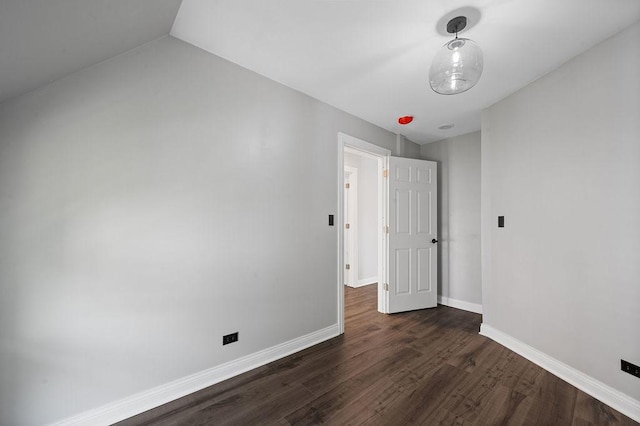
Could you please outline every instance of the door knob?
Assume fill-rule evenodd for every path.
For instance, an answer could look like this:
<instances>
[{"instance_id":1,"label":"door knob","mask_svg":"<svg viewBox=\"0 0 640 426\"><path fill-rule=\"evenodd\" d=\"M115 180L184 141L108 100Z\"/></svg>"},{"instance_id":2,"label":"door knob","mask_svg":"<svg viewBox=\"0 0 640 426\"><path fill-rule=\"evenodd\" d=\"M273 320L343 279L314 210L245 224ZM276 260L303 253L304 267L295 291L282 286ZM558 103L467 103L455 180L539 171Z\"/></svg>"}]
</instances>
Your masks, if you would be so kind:
<instances>
[{"instance_id":1,"label":"door knob","mask_svg":"<svg viewBox=\"0 0 640 426\"><path fill-rule=\"evenodd\" d=\"M435 244L436 242L437 244L438 240L434 238L434 240L433 238L431 242Z\"/></svg>"}]
</instances>

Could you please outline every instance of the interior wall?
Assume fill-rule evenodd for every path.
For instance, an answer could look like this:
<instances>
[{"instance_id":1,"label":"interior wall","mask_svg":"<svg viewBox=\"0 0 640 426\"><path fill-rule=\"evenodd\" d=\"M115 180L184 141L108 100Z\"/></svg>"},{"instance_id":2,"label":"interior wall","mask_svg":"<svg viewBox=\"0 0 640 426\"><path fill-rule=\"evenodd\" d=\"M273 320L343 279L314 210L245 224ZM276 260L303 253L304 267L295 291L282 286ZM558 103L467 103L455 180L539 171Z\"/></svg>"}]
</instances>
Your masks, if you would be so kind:
<instances>
[{"instance_id":1,"label":"interior wall","mask_svg":"<svg viewBox=\"0 0 640 426\"><path fill-rule=\"evenodd\" d=\"M564 65L486 110L482 120L482 193L483 323L511 336L640 402L639 379L620 371L620 358L640 365L640 341L637 326L640 322L640 189L640 52L631 41L640 40L640 22L580 55ZM497 215L505 215L505 228L497 228Z\"/></svg>"},{"instance_id":2,"label":"interior wall","mask_svg":"<svg viewBox=\"0 0 640 426\"><path fill-rule=\"evenodd\" d=\"M408 139L402 134L396 134L396 143L391 151L391 155L393 156L411 158L420 159L420 145L417 144Z\"/></svg>"},{"instance_id":3,"label":"interior wall","mask_svg":"<svg viewBox=\"0 0 640 426\"><path fill-rule=\"evenodd\" d=\"M438 162L438 207L438 234L439 238L438 293L442 303L462 306L470 304L467 309L481 310L482 296L480 228L480 192L481 132L476 132L422 145L420 154L422 158Z\"/></svg>"},{"instance_id":4,"label":"interior wall","mask_svg":"<svg viewBox=\"0 0 640 426\"><path fill-rule=\"evenodd\" d=\"M420 152L421 146L409 140L402 136L402 141L404 145L404 149L402 155L394 154L395 155L404 157L409 158L421 159L421 155Z\"/></svg>"},{"instance_id":5,"label":"interior wall","mask_svg":"<svg viewBox=\"0 0 640 426\"><path fill-rule=\"evenodd\" d=\"M338 131L392 149L396 142L393 134L173 38L168 36L0 105L0 423L15 425L46 424L337 324L337 228L327 226L327 214L337 214ZM222 347L221 335L239 331L239 342Z\"/></svg>"},{"instance_id":6,"label":"interior wall","mask_svg":"<svg viewBox=\"0 0 640 426\"><path fill-rule=\"evenodd\" d=\"M365 157L345 151L344 158L345 165L358 168L358 270L357 285L371 284L377 282L378 266L378 207L377 160Z\"/></svg>"}]
</instances>

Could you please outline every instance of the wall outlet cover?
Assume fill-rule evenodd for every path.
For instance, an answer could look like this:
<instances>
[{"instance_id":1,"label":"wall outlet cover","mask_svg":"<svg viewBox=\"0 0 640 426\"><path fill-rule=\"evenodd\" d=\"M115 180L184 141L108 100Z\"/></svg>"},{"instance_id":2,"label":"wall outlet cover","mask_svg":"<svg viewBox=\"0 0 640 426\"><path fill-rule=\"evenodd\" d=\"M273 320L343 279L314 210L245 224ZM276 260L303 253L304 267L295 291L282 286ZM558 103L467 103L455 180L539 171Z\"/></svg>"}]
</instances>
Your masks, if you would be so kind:
<instances>
[{"instance_id":1,"label":"wall outlet cover","mask_svg":"<svg viewBox=\"0 0 640 426\"><path fill-rule=\"evenodd\" d=\"M226 335L223 336L223 343L221 344L226 345L235 342L237 342L239 338L238 333L239 332L234 332L236 333L233 333Z\"/></svg>"}]
</instances>

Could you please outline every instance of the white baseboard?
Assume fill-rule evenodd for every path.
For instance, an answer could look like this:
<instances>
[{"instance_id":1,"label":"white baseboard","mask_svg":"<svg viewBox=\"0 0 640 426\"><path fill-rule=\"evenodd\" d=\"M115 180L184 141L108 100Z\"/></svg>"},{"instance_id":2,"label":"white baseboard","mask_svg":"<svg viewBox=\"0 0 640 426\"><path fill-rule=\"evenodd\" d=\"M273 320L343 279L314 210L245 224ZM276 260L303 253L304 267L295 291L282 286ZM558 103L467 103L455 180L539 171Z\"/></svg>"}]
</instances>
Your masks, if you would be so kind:
<instances>
[{"instance_id":1,"label":"white baseboard","mask_svg":"<svg viewBox=\"0 0 640 426\"><path fill-rule=\"evenodd\" d=\"M640 423L640 402L617 390L569 366L530 346L490 326L483 323L480 329L480 334L497 342L519 354L572 385L634 420Z\"/></svg>"},{"instance_id":2,"label":"white baseboard","mask_svg":"<svg viewBox=\"0 0 640 426\"><path fill-rule=\"evenodd\" d=\"M340 334L339 326L336 324L278 345L174 381L105 405L56 422L51 426L84 425L90 426L110 425L164 404L263 365L327 340Z\"/></svg>"},{"instance_id":3,"label":"white baseboard","mask_svg":"<svg viewBox=\"0 0 640 426\"><path fill-rule=\"evenodd\" d=\"M365 279L359 279L356 284L356 287L360 287L368 285L377 283L378 281L378 277L376 276L372 276L374 277L363 278Z\"/></svg>"},{"instance_id":4,"label":"white baseboard","mask_svg":"<svg viewBox=\"0 0 640 426\"><path fill-rule=\"evenodd\" d=\"M464 310L480 314L482 314L482 304L473 303L451 298L443 296L438 296L437 302L442 305Z\"/></svg>"}]
</instances>

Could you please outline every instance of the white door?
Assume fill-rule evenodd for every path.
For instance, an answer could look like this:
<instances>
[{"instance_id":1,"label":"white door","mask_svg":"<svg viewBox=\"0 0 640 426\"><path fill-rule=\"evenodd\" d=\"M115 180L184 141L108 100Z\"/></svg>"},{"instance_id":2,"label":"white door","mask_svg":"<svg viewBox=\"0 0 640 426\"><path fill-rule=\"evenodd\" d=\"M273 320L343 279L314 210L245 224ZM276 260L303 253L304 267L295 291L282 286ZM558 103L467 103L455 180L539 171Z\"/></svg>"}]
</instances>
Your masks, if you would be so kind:
<instances>
[{"instance_id":1,"label":"white door","mask_svg":"<svg viewBox=\"0 0 640 426\"><path fill-rule=\"evenodd\" d=\"M388 182L389 210L388 295L386 312L391 313L428 308L437 306L437 162L395 157L390 157Z\"/></svg>"}]
</instances>

